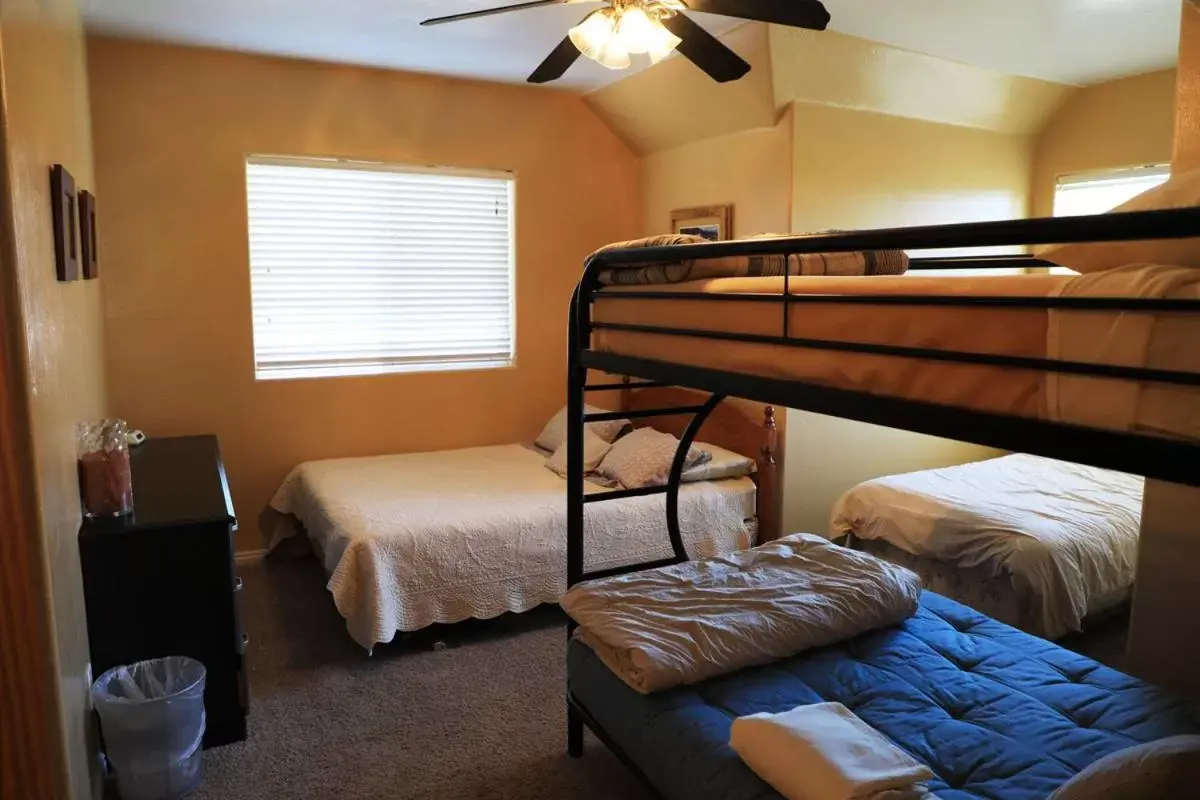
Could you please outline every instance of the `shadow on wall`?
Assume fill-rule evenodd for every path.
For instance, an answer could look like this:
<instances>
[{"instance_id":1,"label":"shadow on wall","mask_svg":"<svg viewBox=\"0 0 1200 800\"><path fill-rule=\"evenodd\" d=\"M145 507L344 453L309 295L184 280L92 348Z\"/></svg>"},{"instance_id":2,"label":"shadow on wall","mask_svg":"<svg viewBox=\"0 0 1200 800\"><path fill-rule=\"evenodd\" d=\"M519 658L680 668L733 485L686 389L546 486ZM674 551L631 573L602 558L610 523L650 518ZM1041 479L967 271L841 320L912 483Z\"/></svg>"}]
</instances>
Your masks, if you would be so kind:
<instances>
[{"instance_id":1,"label":"shadow on wall","mask_svg":"<svg viewBox=\"0 0 1200 800\"><path fill-rule=\"evenodd\" d=\"M789 410L786 433L787 455L786 491L784 501L784 531L828 534L830 510L841 494L863 481L882 476L964 463L1002 455L1000 450L796 410Z\"/></svg>"}]
</instances>

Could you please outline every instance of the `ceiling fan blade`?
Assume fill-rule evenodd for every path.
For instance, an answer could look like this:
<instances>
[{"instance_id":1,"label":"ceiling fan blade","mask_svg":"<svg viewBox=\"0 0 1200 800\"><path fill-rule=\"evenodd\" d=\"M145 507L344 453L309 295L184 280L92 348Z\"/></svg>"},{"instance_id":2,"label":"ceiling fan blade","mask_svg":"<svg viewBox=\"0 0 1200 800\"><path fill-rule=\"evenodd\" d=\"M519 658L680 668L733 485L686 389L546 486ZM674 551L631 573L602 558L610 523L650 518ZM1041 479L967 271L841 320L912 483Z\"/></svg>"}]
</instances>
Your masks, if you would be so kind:
<instances>
[{"instance_id":1,"label":"ceiling fan blade","mask_svg":"<svg viewBox=\"0 0 1200 800\"><path fill-rule=\"evenodd\" d=\"M664 26L682 40L677 48L678 52L687 58L716 81L722 83L738 80L750 71L752 66L698 24L683 14L676 14L661 21Z\"/></svg>"},{"instance_id":2,"label":"ceiling fan blade","mask_svg":"<svg viewBox=\"0 0 1200 800\"><path fill-rule=\"evenodd\" d=\"M831 18L830 14L820 0L684 0L687 6L694 11L815 30L826 30Z\"/></svg>"},{"instance_id":3,"label":"ceiling fan blade","mask_svg":"<svg viewBox=\"0 0 1200 800\"><path fill-rule=\"evenodd\" d=\"M462 13L446 16L433 18L422 21L419 25L426 26L437 25L512 12L532 8L550 5L564 4L572 0L528 0L530 1L501 7Z\"/></svg>"},{"instance_id":4,"label":"ceiling fan blade","mask_svg":"<svg viewBox=\"0 0 1200 800\"><path fill-rule=\"evenodd\" d=\"M573 65L580 55L580 51L571 41L569 37L565 37L527 79L528 83L541 84L553 81L561 77Z\"/></svg>"}]
</instances>

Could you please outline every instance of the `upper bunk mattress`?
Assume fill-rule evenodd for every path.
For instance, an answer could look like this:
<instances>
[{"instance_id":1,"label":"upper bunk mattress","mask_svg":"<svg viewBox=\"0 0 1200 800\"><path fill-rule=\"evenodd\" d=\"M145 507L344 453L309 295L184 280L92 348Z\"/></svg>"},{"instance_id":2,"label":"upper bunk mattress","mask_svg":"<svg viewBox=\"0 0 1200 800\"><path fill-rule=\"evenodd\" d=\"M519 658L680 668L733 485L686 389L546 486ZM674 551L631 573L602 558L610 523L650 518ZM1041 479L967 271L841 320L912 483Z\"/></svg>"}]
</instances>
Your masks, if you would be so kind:
<instances>
[{"instance_id":1,"label":"upper bunk mattress","mask_svg":"<svg viewBox=\"0 0 1200 800\"><path fill-rule=\"evenodd\" d=\"M572 640L567 656L570 692L668 800L763 800L780 796L744 764L728 745L733 718L760 712L779 713L803 705L836 700L935 772L930 789L941 800L1043 800L1063 783L1097 759L1126 747L1173 735L1200 733L1200 710L1138 680L988 618L953 601L925 591L918 613L900 626L874 631L849 641L690 686L644 696L627 687L587 646Z\"/></svg>"},{"instance_id":2,"label":"upper bunk mattress","mask_svg":"<svg viewBox=\"0 0 1200 800\"><path fill-rule=\"evenodd\" d=\"M330 576L328 588L354 639L369 650L378 642L391 641L396 631L413 631L430 625L525 611L543 603L556 602L566 590L566 482L543 465L547 456L523 444L305 462L291 472L270 503L272 510L299 520ZM665 495L619 499L586 507L585 565L591 571L671 557L665 519ZM679 496L679 520L684 543L692 557L714 556L753 545L756 485L749 477L684 483ZM608 490L589 482L587 493ZM296 532L285 525L282 535Z\"/></svg>"},{"instance_id":3,"label":"upper bunk mattress","mask_svg":"<svg viewBox=\"0 0 1200 800\"><path fill-rule=\"evenodd\" d=\"M1088 425L1200 438L1200 421L1189 411L1198 399L1195 388L1143 387L1116 380L1059 375L1035 370L719 339L597 328L592 345L598 351L827 386L1001 414L1068 421ZM788 334L791 338L933 349L992 355L1070 360L1200 372L1200 357L1188 343L1200 323L1195 314L1075 312L993 305L897 305L806 301L788 305ZM1174 298L1200 298L1200 270L1142 265L1089 276L1031 275L968 277L940 276L792 276L787 284L790 295L918 295L932 298L1098 296ZM634 292L665 292L704 295L783 294L783 277L721 278L668 285L606 288L595 295L592 321L778 337L783 331L783 305L752 300L648 299L622 296Z\"/></svg>"}]
</instances>

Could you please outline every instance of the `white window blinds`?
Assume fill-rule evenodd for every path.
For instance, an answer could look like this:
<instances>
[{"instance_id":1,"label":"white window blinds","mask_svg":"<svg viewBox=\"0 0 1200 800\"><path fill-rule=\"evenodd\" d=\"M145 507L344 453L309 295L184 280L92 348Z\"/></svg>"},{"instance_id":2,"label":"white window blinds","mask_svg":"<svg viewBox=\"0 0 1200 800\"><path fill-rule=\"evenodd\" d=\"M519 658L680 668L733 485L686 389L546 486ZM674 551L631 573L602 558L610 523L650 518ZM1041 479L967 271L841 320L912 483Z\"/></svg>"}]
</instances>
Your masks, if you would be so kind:
<instances>
[{"instance_id":1,"label":"white window blinds","mask_svg":"<svg viewBox=\"0 0 1200 800\"><path fill-rule=\"evenodd\" d=\"M323 160L253 157L247 160L247 189L255 364L257 378L312 377L511 366L514 359L513 177L509 174L401 167Z\"/></svg>"}]
</instances>

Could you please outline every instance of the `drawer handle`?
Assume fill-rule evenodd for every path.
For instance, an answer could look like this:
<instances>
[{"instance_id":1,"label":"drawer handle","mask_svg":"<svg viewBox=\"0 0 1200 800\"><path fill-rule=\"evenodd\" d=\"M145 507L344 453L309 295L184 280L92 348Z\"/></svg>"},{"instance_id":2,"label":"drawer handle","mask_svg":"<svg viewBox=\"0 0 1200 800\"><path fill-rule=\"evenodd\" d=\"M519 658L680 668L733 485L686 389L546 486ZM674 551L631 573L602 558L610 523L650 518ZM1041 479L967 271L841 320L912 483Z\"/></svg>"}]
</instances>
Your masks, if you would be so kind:
<instances>
[{"instance_id":1,"label":"drawer handle","mask_svg":"<svg viewBox=\"0 0 1200 800\"><path fill-rule=\"evenodd\" d=\"M239 592L243 590L244 585L243 580L240 576L235 579L235 583L233 589L234 592Z\"/></svg>"},{"instance_id":2,"label":"drawer handle","mask_svg":"<svg viewBox=\"0 0 1200 800\"><path fill-rule=\"evenodd\" d=\"M244 655L246 652L249 644L250 638L247 633L242 633L240 642L239 651L239 655Z\"/></svg>"}]
</instances>

